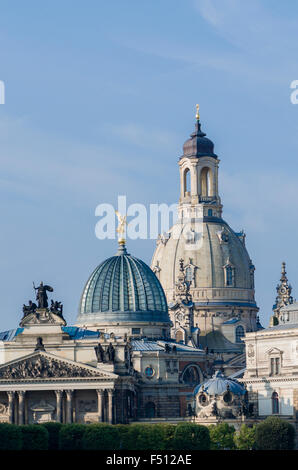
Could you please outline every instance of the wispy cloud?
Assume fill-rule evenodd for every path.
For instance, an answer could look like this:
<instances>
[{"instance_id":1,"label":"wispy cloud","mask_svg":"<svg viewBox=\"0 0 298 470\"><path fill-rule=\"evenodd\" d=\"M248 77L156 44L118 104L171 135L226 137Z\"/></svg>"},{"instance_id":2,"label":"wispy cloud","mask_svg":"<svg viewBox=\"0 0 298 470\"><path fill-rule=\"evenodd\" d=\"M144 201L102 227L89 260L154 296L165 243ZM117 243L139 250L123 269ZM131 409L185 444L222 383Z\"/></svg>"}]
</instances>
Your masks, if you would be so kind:
<instances>
[{"instance_id":1,"label":"wispy cloud","mask_svg":"<svg viewBox=\"0 0 298 470\"><path fill-rule=\"evenodd\" d=\"M156 154L166 150L170 152L175 150L175 135L165 130L159 129L148 129L141 125L132 123L120 125L103 124L101 131L105 133L105 139L111 143L94 145L45 133L33 127L28 118L16 119L7 117L0 120L0 134L1 192L22 196L34 200L51 199L54 193L56 201L60 194L73 203L81 205L89 205L91 200L95 200L99 203L99 198L104 196L106 200L111 199L129 187L136 196L142 186L142 194L144 189L141 183L141 178L154 173L152 150ZM139 149L142 149L142 165L140 165ZM160 168L163 168L163 162L160 162ZM139 172L140 178L135 180Z\"/></svg>"},{"instance_id":2,"label":"wispy cloud","mask_svg":"<svg viewBox=\"0 0 298 470\"><path fill-rule=\"evenodd\" d=\"M291 50L295 50L296 46L293 40L296 35L298 24L297 19L289 16L285 18L276 15L261 2L257 0L252 0L248 2L243 2L236 0L194 0L194 6L204 20L208 23L226 40L235 46L248 51L254 51L257 55L261 54L276 53L283 48L287 48L287 53Z\"/></svg>"},{"instance_id":3,"label":"wispy cloud","mask_svg":"<svg viewBox=\"0 0 298 470\"><path fill-rule=\"evenodd\" d=\"M200 17L210 26L210 30L201 37L199 32L195 44L190 43L181 37L163 36L148 37L144 34L139 33L137 39L120 33L115 35L110 39L123 47L148 55L179 63L183 68L187 67L195 72L199 70L213 70L224 73L232 77L238 77L248 81L278 83L284 84L285 71L289 69L289 76L295 76L296 66L293 57L297 54L296 37L298 22L295 18L286 17L281 19L258 1L242 2L235 0L192 0L193 9L198 13L198 31L200 31ZM221 42L217 42L217 47L213 47L213 40L209 40L212 33L220 37Z\"/></svg>"},{"instance_id":4,"label":"wispy cloud","mask_svg":"<svg viewBox=\"0 0 298 470\"><path fill-rule=\"evenodd\" d=\"M252 233L259 234L261 233L266 234L271 233L272 240L277 234L278 238L284 226L296 228L296 221L293 221L293 209L292 204L298 200L298 187L295 173L292 175L279 171L266 170L248 173L221 173L220 179L221 193L224 194L224 205L232 209L234 222L237 223L238 228L246 228ZM275 232L278 223L280 230Z\"/></svg>"},{"instance_id":5,"label":"wispy cloud","mask_svg":"<svg viewBox=\"0 0 298 470\"><path fill-rule=\"evenodd\" d=\"M159 148L157 147L167 148L168 150L172 150L174 145L179 145L176 138L175 134L165 130L150 128L144 126L136 123L126 123L117 125L107 124L104 128L112 135L119 137L119 138L139 147L146 148Z\"/></svg>"}]
</instances>

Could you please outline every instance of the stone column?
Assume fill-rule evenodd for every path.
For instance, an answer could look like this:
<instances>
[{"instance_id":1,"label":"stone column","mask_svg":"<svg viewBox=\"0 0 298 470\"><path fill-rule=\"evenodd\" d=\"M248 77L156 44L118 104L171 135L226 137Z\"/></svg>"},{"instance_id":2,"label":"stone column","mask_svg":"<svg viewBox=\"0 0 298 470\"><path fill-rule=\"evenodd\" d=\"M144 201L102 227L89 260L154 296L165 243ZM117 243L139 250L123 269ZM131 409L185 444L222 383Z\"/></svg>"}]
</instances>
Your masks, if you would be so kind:
<instances>
[{"instance_id":1,"label":"stone column","mask_svg":"<svg viewBox=\"0 0 298 470\"><path fill-rule=\"evenodd\" d=\"M191 186L190 190L191 192L191 196L197 196L198 194L198 167L197 163L195 163L191 165Z\"/></svg>"},{"instance_id":2,"label":"stone column","mask_svg":"<svg viewBox=\"0 0 298 470\"><path fill-rule=\"evenodd\" d=\"M19 425L23 425L24 423L24 403L25 391L18 391L18 405L19 403L18 412L18 423Z\"/></svg>"},{"instance_id":3,"label":"stone column","mask_svg":"<svg viewBox=\"0 0 298 470\"><path fill-rule=\"evenodd\" d=\"M61 390L57 390L55 391L56 397L56 420L61 423L62 421L62 399L63 391Z\"/></svg>"},{"instance_id":4,"label":"stone column","mask_svg":"<svg viewBox=\"0 0 298 470\"><path fill-rule=\"evenodd\" d=\"M96 389L98 400L98 418L99 422L102 422L103 420L103 406L104 390L100 389L98 389L97 391Z\"/></svg>"},{"instance_id":5,"label":"stone column","mask_svg":"<svg viewBox=\"0 0 298 470\"><path fill-rule=\"evenodd\" d=\"M8 411L9 423L13 423L14 413L14 400L15 392L11 391L9 391L7 392L8 398Z\"/></svg>"},{"instance_id":6,"label":"stone column","mask_svg":"<svg viewBox=\"0 0 298 470\"><path fill-rule=\"evenodd\" d=\"M109 424L113 424L113 390L108 390L108 413L107 420Z\"/></svg>"},{"instance_id":7,"label":"stone column","mask_svg":"<svg viewBox=\"0 0 298 470\"><path fill-rule=\"evenodd\" d=\"M184 195L185 191L185 183L184 172L185 170L180 167L180 196L181 200L183 200L185 193Z\"/></svg>"},{"instance_id":8,"label":"stone column","mask_svg":"<svg viewBox=\"0 0 298 470\"><path fill-rule=\"evenodd\" d=\"M66 390L66 423L72 423L72 402L73 390Z\"/></svg>"}]
</instances>

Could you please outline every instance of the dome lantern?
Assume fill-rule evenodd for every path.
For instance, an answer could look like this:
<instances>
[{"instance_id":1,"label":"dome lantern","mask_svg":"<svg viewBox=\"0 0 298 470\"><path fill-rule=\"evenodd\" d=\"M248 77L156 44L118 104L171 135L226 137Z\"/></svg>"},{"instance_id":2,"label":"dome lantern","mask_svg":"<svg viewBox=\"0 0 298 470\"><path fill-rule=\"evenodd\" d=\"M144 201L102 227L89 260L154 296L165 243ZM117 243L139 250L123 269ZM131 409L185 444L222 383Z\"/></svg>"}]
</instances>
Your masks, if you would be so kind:
<instances>
[{"instance_id":1,"label":"dome lantern","mask_svg":"<svg viewBox=\"0 0 298 470\"><path fill-rule=\"evenodd\" d=\"M217 159L217 155L214 152L214 145L212 141L206 137L206 133L202 132L201 127L199 111L199 105L196 105L197 112L196 113L196 118L195 131L191 134L189 139L184 143L183 148L183 156L180 158L187 157L195 157L199 158L202 157L212 157Z\"/></svg>"}]
</instances>

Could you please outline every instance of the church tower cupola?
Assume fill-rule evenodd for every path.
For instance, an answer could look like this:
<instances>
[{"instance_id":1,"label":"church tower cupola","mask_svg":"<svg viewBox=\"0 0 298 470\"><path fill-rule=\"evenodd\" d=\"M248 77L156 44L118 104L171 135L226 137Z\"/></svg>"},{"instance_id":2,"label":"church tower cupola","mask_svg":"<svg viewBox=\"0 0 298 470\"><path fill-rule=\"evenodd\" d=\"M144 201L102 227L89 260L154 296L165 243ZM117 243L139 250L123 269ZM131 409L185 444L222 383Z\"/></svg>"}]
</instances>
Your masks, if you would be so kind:
<instances>
[{"instance_id":1,"label":"church tower cupola","mask_svg":"<svg viewBox=\"0 0 298 470\"><path fill-rule=\"evenodd\" d=\"M201 127L200 118L197 106L195 130L184 144L183 149L183 154L179 160L180 176L180 186L179 217L184 219L189 218L216 217L221 217L221 212L222 208L220 198L218 194L218 168L219 160L217 156L214 152L214 144L210 139L206 138L206 134L202 132Z\"/></svg>"},{"instance_id":2,"label":"church tower cupola","mask_svg":"<svg viewBox=\"0 0 298 470\"><path fill-rule=\"evenodd\" d=\"M288 305L293 303L293 297L291 296L292 288L290 284L288 283L288 279L286 275L286 263L284 262L283 261L282 266L280 282L276 287L277 295L275 304L273 305L274 317L278 318L279 320L280 313L280 309Z\"/></svg>"},{"instance_id":3,"label":"church tower cupola","mask_svg":"<svg viewBox=\"0 0 298 470\"><path fill-rule=\"evenodd\" d=\"M199 105L197 105L196 122L195 127L195 131L191 134L189 139L184 143L183 148L183 156L180 158L187 157L197 157L197 158L209 156L210 157L217 158L217 155L214 154L214 145L212 141L206 137L206 135L201 129L200 117L198 109Z\"/></svg>"}]
</instances>

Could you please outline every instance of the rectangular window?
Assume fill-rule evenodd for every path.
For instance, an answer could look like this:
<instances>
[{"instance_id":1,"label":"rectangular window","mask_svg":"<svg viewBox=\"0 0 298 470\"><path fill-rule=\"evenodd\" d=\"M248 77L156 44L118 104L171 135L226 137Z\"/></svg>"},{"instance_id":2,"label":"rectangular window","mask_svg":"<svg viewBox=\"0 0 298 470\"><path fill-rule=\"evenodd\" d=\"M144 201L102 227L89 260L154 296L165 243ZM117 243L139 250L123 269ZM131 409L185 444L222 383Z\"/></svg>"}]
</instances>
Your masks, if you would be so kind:
<instances>
[{"instance_id":1,"label":"rectangular window","mask_svg":"<svg viewBox=\"0 0 298 470\"><path fill-rule=\"evenodd\" d=\"M274 375L274 358L271 358L271 364L270 371L270 375Z\"/></svg>"},{"instance_id":2,"label":"rectangular window","mask_svg":"<svg viewBox=\"0 0 298 470\"><path fill-rule=\"evenodd\" d=\"M132 334L140 334L141 330L140 328L132 328Z\"/></svg>"},{"instance_id":3,"label":"rectangular window","mask_svg":"<svg viewBox=\"0 0 298 470\"><path fill-rule=\"evenodd\" d=\"M229 267L226 267L226 285L228 286L232 286L233 284L233 270L231 266L227 266Z\"/></svg>"},{"instance_id":4,"label":"rectangular window","mask_svg":"<svg viewBox=\"0 0 298 470\"><path fill-rule=\"evenodd\" d=\"M280 358L271 358L270 361L270 375L279 375L280 373Z\"/></svg>"},{"instance_id":5,"label":"rectangular window","mask_svg":"<svg viewBox=\"0 0 298 470\"><path fill-rule=\"evenodd\" d=\"M280 372L280 358L275 358L275 373L277 376Z\"/></svg>"}]
</instances>

